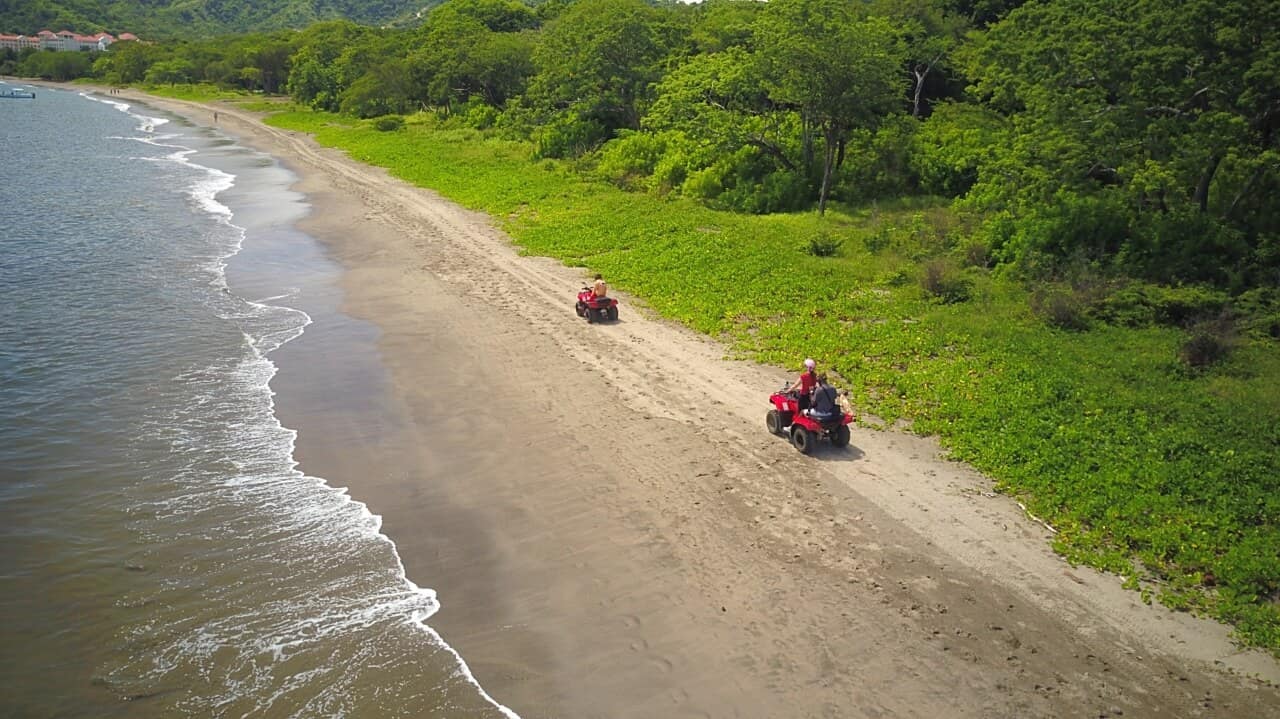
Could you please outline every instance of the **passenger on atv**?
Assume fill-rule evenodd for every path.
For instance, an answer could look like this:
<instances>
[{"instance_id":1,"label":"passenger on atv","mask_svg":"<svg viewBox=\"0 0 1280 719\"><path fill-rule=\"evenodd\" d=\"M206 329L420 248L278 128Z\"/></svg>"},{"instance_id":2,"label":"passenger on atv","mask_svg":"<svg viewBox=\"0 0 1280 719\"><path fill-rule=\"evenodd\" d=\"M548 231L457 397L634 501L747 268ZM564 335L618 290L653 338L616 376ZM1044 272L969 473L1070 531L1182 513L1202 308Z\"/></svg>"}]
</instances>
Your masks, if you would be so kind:
<instances>
[{"instance_id":1,"label":"passenger on atv","mask_svg":"<svg viewBox=\"0 0 1280 719\"><path fill-rule=\"evenodd\" d=\"M802 410L803 414L820 423L827 423L839 420L843 413L838 400L838 391L828 383L826 373L822 373L817 376L817 382L812 394L810 408Z\"/></svg>"},{"instance_id":2,"label":"passenger on atv","mask_svg":"<svg viewBox=\"0 0 1280 719\"><path fill-rule=\"evenodd\" d=\"M593 284L589 286L583 286L577 297L575 309L578 316L586 318L589 323L597 321L610 320L618 320L618 302L615 298L608 296L607 286L601 275L597 274Z\"/></svg>"},{"instance_id":3,"label":"passenger on atv","mask_svg":"<svg viewBox=\"0 0 1280 719\"><path fill-rule=\"evenodd\" d=\"M848 445L851 437L849 426L853 420L852 412L845 410L841 403L840 393L826 381L825 375L817 375L814 380L814 392L811 398L798 394L795 385L786 385L769 397L772 407L766 414L766 428L773 434L789 436L794 447L805 455L811 453L819 440L828 438L834 447L841 448ZM801 405L802 399L812 399L812 406Z\"/></svg>"}]
</instances>

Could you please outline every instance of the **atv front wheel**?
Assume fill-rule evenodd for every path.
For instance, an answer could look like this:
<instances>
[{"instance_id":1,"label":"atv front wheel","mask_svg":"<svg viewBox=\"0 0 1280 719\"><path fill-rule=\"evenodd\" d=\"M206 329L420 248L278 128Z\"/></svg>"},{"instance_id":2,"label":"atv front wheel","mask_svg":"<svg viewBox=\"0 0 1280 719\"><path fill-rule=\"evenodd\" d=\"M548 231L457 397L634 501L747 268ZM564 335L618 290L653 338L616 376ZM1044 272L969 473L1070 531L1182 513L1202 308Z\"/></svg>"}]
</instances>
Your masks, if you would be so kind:
<instances>
[{"instance_id":1,"label":"atv front wheel","mask_svg":"<svg viewBox=\"0 0 1280 719\"><path fill-rule=\"evenodd\" d=\"M766 427L771 434L780 435L784 433L781 413L775 409L769 410L766 416Z\"/></svg>"}]
</instances>

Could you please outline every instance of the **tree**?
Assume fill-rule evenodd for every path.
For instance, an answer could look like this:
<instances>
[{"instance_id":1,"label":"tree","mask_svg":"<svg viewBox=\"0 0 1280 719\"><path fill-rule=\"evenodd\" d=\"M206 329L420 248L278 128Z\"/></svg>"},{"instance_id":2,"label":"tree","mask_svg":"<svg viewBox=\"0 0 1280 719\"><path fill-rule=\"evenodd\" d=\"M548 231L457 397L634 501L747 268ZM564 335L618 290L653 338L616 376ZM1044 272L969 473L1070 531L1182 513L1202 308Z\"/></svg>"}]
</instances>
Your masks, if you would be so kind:
<instances>
[{"instance_id":1,"label":"tree","mask_svg":"<svg viewBox=\"0 0 1280 719\"><path fill-rule=\"evenodd\" d=\"M943 0L880 0L872 5L872 12L885 15L892 21L904 41L909 73L914 80L911 93L911 115L920 120L926 115L931 98L948 95L959 96L959 92L949 93L945 78L950 73L949 58L971 26L969 19L950 10Z\"/></svg>"},{"instance_id":2,"label":"tree","mask_svg":"<svg viewBox=\"0 0 1280 719\"><path fill-rule=\"evenodd\" d=\"M416 105L417 87L413 84L405 60L389 60L376 64L349 85L341 94L340 107L342 112L359 117L368 118L391 114L402 114L413 110Z\"/></svg>"},{"instance_id":3,"label":"tree","mask_svg":"<svg viewBox=\"0 0 1280 719\"><path fill-rule=\"evenodd\" d=\"M513 33L536 28L540 22L535 12L530 6L515 0L450 0L430 11L426 25L429 31L461 18L469 18L478 22L492 32L503 33Z\"/></svg>"},{"instance_id":4,"label":"tree","mask_svg":"<svg viewBox=\"0 0 1280 719\"><path fill-rule=\"evenodd\" d=\"M167 52L159 46L137 42L116 42L95 61L94 74L110 84L125 85L142 81L151 64L166 56Z\"/></svg>"},{"instance_id":5,"label":"tree","mask_svg":"<svg viewBox=\"0 0 1280 719\"><path fill-rule=\"evenodd\" d=\"M300 102L315 108L334 112L338 111L342 92L364 72L353 60L360 57L369 37L374 31L347 21L332 21L314 24L306 30L298 50L292 57L286 88L289 94Z\"/></svg>"},{"instance_id":6,"label":"tree","mask_svg":"<svg viewBox=\"0 0 1280 719\"><path fill-rule=\"evenodd\" d=\"M241 66L246 70L255 70L257 73L249 73L257 83L257 87L248 89L259 89L269 94L278 94L285 86L290 68L290 58L295 49L293 42L285 39L269 38L250 50L246 59L250 61ZM242 72L242 77L246 74Z\"/></svg>"},{"instance_id":7,"label":"tree","mask_svg":"<svg viewBox=\"0 0 1280 719\"><path fill-rule=\"evenodd\" d=\"M172 85L191 82L196 69L189 60L181 59L170 59L154 63L147 71L144 80L150 84L167 84Z\"/></svg>"},{"instance_id":8,"label":"tree","mask_svg":"<svg viewBox=\"0 0 1280 719\"><path fill-rule=\"evenodd\" d=\"M521 94L534 71L533 60L534 36L527 32L495 32L479 19L469 14L456 12L433 14L421 50L413 55L411 63L426 89L426 99L435 104L450 107L456 104L466 104L471 96L477 96L490 106L501 108L510 97Z\"/></svg>"},{"instance_id":9,"label":"tree","mask_svg":"<svg viewBox=\"0 0 1280 719\"><path fill-rule=\"evenodd\" d=\"M635 171L635 159L653 146L662 152L647 167L654 177L648 184L658 189L672 188L728 209L757 213L794 210L811 202L812 196L805 169L800 165L799 119L795 110L778 106L767 97L753 57L742 47L732 47L722 52L694 55L670 71L656 87L656 97L641 125L654 133L652 143L630 136L623 140L624 146L614 149L615 141L606 146L607 159L625 172Z\"/></svg>"},{"instance_id":10,"label":"tree","mask_svg":"<svg viewBox=\"0 0 1280 719\"><path fill-rule=\"evenodd\" d=\"M20 75L58 81L66 81L89 75L93 69L89 53L76 52L38 51L28 55L18 63L17 71Z\"/></svg>"},{"instance_id":11,"label":"tree","mask_svg":"<svg viewBox=\"0 0 1280 719\"><path fill-rule=\"evenodd\" d=\"M774 0L765 7L755 25L756 56L771 99L800 110L806 133L805 144L808 148L810 133L819 133L825 143L820 172L819 213L824 213L834 170L843 159L842 151L850 131L857 128L873 129L883 117L891 112L904 95L905 79L901 73L903 54L899 40L886 18L860 16L860 6L851 0Z\"/></svg>"},{"instance_id":12,"label":"tree","mask_svg":"<svg viewBox=\"0 0 1280 719\"><path fill-rule=\"evenodd\" d=\"M705 0L688 6L692 14L691 39L695 52L702 53L720 52L733 47L749 47L752 37L752 26L758 13L765 6L756 0Z\"/></svg>"},{"instance_id":13,"label":"tree","mask_svg":"<svg viewBox=\"0 0 1280 719\"><path fill-rule=\"evenodd\" d=\"M598 128L608 136L619 129L638 129L643 106L651 98L651 85L661 77L663 61L676 39L676 28L669 15L638 0L579 0L544 27L541 40L534 54L537 73L527 93L531 103L545 113L570 113L576 120Z\"/></svg>"},{"instance_id":14,"label":"tree","mask_svg":"<svg viewBox=\"0 0 1280 719\"><path fill-rule=\"evenodd\" d=\"M1192 0L1060 0L1022 5L978 38L969 57L975 95L1009 118L1014 135L983 169L970 197L984 210L1002 209L1033 224L1046 216L1046 205L1075 208L1090 217L1110 217L1086 238L1078 230L1089 223L1065 215L1036 231L1021 233L1027 247L1014 247L1015 256L1030 250L1060 254L1074 252L1087 239L1096 258L1118 258L1159 279L1239 283L1247 272L1274 271L1280 259L1268 248L1280 232L1280 217L1265 198L1280 180L1280 38L1273 30L1280 21L1280 7L1268 2Z\"/></svg>"}]
</instances>

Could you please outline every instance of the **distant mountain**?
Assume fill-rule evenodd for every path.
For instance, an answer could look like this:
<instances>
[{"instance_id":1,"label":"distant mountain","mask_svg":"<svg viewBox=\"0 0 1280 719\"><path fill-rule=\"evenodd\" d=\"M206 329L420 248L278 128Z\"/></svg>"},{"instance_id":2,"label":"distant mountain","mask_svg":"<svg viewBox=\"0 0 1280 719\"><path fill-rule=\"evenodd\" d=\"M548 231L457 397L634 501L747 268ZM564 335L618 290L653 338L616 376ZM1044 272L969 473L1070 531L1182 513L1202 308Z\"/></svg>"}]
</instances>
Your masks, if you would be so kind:
<instances>
[{"instance_id":1,"label":"distant mountain","mask_svg":"<svg viewBox=\"0 0 1280 719\"><path fill-rule=\"evenodd\" d=\"M377 26L419 25L425 10L440 4L444 0L105 0L0 0L0 33L32 34L43 29L58 31L66 29L81 33L104 31L112 33L131 32L145 39L211 36L304 27L316 21L345 18L361 24Z\"/></svg>"}]
</instances>

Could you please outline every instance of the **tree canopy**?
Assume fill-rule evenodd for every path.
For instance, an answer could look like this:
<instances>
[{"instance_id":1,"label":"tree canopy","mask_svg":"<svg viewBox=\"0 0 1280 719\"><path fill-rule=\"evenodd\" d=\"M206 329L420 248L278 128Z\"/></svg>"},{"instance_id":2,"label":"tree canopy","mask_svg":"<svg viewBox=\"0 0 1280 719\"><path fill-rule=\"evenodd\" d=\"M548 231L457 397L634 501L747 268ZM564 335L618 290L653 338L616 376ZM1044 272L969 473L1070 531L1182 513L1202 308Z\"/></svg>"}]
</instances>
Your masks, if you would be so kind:
<instances>
[{"instance_id":1,"label":"tree canopy","mask_svg":"<svg viewBox=\"0 0 1280 719\"><path fill-rule=\"evenodd\" d=\"M694 197L717 207L755 213L827 208L829 203L933 193L953 198L990 260L1040 276L1080 264L1168 283L1204 283L1236 293L1276 284L1280 271L1280 209L1268 200L1280 186L1280 41L1280 6L1260 0L1031 0L788 0L653 4L642 0L450 0L422 14L416 29L377 28L355 20L387 17L404 8L390 0L353 9L339 3L316 6L346 17L308 24L304 30L205 41L149 44L120 43L94 61L9 54L5 67L49 78L92 73L109 82L209 82L252 91L287 92L308 107L366 117L426 110L529 140L541 157L579 157L595 172L628 188ZM89 10L88 5L43 0L17 8L0 4L1 18ZM156 15L181 11L195 26L216 6L158 3ZM310 15L269 3L252 12L307 21ZM246 9L221 3L217 15L243 19ZM109 4L89 24L110 22L118 4Z\"/></svg>"}]
</instances>

